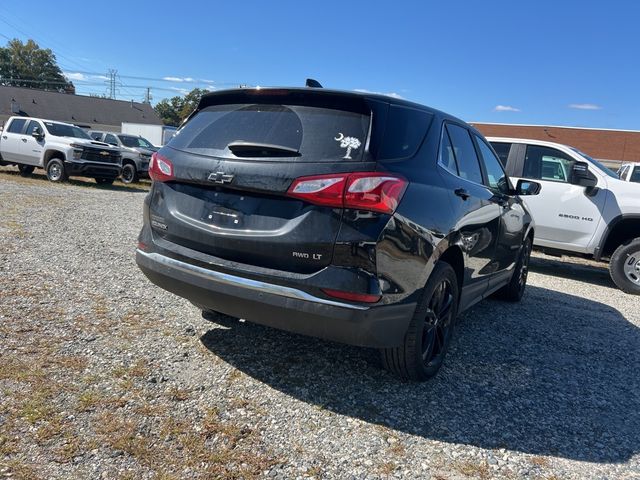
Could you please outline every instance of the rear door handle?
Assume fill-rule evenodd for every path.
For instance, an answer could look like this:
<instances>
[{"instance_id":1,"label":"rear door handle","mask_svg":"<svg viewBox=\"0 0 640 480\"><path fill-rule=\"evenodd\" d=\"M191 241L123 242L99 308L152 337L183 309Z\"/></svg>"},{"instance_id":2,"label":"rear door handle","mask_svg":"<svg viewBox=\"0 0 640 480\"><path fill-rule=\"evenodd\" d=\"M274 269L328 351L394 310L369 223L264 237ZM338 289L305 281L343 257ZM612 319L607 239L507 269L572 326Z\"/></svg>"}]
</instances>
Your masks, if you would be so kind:
<instances>
[{"instance_id":1,"label":"rear door handle","mask_svg":"<svg viewBox=\"0 0 640 480\"><path fill-rule=\"evenodd\" d=\"M462 188L457 188L459 189L454 190L454 194L458 196L464 200L467 200L470 196L470 195L466 190Z\"/></svg>"},{"instance_id":2,"label":"rear door handle","mask_svg":"<svg viewBox=\"0 0 640 480\"><path fill-rule=\"evenodd\" d=\"M8 138L5 134L4 136L1 137L6 140Z\"/></svg>"},{"instance_id":3,"label":"rear door handle","mask_svg":"<svg viewBox=\"0 0 640 480\"><path fill-rule=\"evenodd\" d=\"M26 143L27 141L27 139L23 138L21 140Z\"/></svg>"}]
</instances>

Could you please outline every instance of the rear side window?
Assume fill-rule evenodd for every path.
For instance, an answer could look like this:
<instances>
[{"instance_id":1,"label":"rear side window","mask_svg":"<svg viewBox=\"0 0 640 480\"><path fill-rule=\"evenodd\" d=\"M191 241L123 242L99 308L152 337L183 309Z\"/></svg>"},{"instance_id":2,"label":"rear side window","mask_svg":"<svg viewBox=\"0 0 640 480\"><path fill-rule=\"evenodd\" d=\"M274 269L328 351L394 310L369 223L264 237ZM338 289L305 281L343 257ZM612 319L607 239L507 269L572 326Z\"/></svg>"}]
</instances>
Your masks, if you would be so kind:
<instances>
[{"instance_id":1,"label":"rear side window","mask_svg":"<svg viewBox=\"0 0 640 480\"><path fill-rule=\"evenodd\" d=\"M447 124L447 129L449 133L456 159L460 177L479 184L483 184L483 179L477 155L468 130L459 126L451 124Z\"/></svg>"},{"instance_id":2,"label":"rear side window","mask_svg":"<svg viewBox=\"0 0 640 480\"><path fill-rule=\"evenodd\" d=\"M231 104L207 107L201 111L180 130L169 143L169 147L194 153L212 156L266 158L274 157L287 158L291 161L362 161L371 116L360 113L308 106L265 104ZM246 147L237 148L238 144Z\"/></svg>"},{"instance_id":3,"label":"rear side window","mask_svg":"<svg viewBox=\"0 0 640 480\"><path fill-rule=\"evenodd\" d=\"M630 182L633 182L640 183L640 166L638 166L636 165L633 170L629 179Z\"/></svg>"},{"instance_id":4,"label":"rear side window","mask_svg":"<svg viewBox=\"0 0 640 480\"><path fill-rule=\"evenodd\" d=\"M9 126L7 130L10 133L21 133L26 121L25 119L14 119Z\"/></svg>"},{"instance_id":5,"label":"rear side window","mask_svg":"<svg viewBox=\"0 0 640 480\"><path fill-rule=\"evenodd\" d=\"M401 159L412 157L416 153L422 142L431 123L433 116L431 113L416 109L394 105L390 105L386 125L384 137L380 154L380 160Z\"/></svg>"},{"instance_id":6,"label":"rear side window","mask_svg":"<svg viewBox=\"0 0 640 480\"><path fill-rule=\"evenodd\" d=\"M510 150L512 143L496 142L491 142L492 146L498 155L501 164L506 167Z\"/></svg>"},{"instance_id":7,"label":"rear side window","mask_svg":"<svg viewBox=\"0 0 640 480\"><path fill-rule=\"evenodd\" d=\"M455 175L459 175L458 168L456 162L455 156L453 150L447 131L443 127L439 154L438 163L448 171Z\"/></svg>"}]
</instances>

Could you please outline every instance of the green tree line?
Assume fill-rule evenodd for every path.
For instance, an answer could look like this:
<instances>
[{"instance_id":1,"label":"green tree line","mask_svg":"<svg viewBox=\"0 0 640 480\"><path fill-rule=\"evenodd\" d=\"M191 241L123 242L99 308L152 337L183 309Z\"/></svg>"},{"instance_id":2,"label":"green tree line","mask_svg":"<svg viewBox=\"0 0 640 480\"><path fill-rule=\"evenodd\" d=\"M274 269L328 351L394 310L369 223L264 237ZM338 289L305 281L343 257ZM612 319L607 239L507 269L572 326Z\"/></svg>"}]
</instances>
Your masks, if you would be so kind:
<instances>
[{"instance_id":1,"label":"green tree line","mask_svg":"<svg viewBox=\"0 0 640 480\"><path fill-rule=\"evenodd\" d=\"M63 74L57 63L55 54L49 49L42 49L36 42L30 39L25 44L17 38L9 41L5 47L0 47L0 85L22 87L49 90L63 91L67 93L75 93L75 86Z\"/></svg>"}]
</instances>

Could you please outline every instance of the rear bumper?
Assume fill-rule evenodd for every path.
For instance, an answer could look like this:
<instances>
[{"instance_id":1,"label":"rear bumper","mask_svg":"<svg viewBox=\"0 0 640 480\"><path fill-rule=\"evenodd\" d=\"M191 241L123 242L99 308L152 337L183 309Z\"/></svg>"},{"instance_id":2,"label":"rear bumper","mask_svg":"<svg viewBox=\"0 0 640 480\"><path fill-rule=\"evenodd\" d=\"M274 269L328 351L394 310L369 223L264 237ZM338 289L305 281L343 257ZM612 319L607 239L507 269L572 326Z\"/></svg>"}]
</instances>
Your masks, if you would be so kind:
<instances>
[{"instance_id":1,"label":"rear bumper","mask_svg":"<svg viewBox=\"0 0 640 480\"><path fill-rule=\"evenodd\" d=\"M65 167L67 175L76 176L74 175L101 178L115 178L119 176L121 172L121 165L117 164L86 161L81 160L77 161L65 161Z\"/></svg>"},{"instance_id":2,"label":"rear bumper","mask_svg":"<svg viewBox=\"0 0 640 480\"><path fill-rule=\"evenodd\" d=\"M259 281L203 268L156 253L148 253L137 249L136 262L145 275L155 284L200 306L253 322L292 332L349 344L370 347L393 347L401 344L416 306L412 303L376 306L352 304L320 298L298 289Z\"/></svg>"}]
</instances>

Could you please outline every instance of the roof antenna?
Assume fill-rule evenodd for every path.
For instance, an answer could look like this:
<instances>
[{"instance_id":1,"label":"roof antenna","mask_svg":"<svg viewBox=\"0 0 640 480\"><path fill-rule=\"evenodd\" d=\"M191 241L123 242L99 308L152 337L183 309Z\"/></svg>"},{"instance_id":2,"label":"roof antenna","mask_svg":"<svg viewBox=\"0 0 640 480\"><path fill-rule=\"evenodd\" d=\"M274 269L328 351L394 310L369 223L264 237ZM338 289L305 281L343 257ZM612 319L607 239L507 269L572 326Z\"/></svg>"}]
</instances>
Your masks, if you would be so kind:
<instances>
[{"instance_id":1,"label":"roof antenna","mask_svg":"<svg viewBox=\"0 0 640 480\"><path fill-rule=\"evenodd\" d=\"M315 79L307 78L306 81L305 85L306 87L315 88L323 88L321 84L316 80Z\"/></svg>"}]
</instances>

